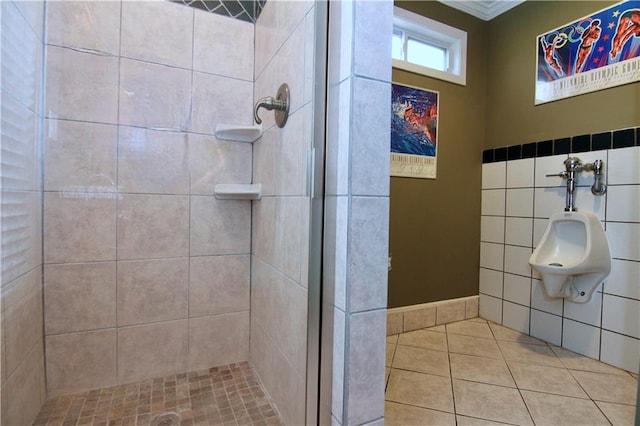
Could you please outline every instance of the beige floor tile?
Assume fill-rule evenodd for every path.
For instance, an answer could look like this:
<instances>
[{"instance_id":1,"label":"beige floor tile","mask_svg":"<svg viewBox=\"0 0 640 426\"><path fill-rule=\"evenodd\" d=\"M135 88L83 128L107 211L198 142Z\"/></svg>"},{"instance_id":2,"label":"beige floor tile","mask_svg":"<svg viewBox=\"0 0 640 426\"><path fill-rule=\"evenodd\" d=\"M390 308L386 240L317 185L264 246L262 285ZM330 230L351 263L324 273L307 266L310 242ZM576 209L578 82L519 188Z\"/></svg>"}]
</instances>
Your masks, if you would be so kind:
<instances>
[{"instance_id":1,"label":"beige floor tile","mask_svg":"<svg viewBox=\"0 0 640 426\"><path fill-rule=\"evenodd\" d=\"M502 340L530 344L546 345L546 343L540 340L527 335L517 331L492 322L488 322L488 326L489 325L494 335L497 340Z\"/></svg>"},{"instance_id":2,"label":"beige floor tile","mask_svg":"<svg viewBox=\"0 0 640 426\"><path fill-rule=\"evenodd\" d=\"M446 331L445 325L438 325L432 327L426 328L426 330L431 331L445 333Z\"/></svg>"},{"instance_id":3,"label":"beige floor tile","mask_svg":"<svg viewBox=\"0 0 640 426\"><path fill-rule=\"evenodd\" d=\"M458 353L478 356L496 359L503 359L502 355L495 340L452 334L447 334L448 339L449 351L452 353Z\"/></svg>"},{"instance_id":4,"label":"beige floor tile","mask_svg":"<svg viewBox=\"0 0 640 426\"><path fill-rule=\"evenodd\" d=\"M389 343L394 343L394 344L398 342L399 334L393 334L395 335L390 335L386 337L386 342Z\"/></svg>"},{"instance_id":5,"label":"beige floor tile","mask_svg":"<svg viewBox=\"0 0 640 426\"><path fill-rule=\"evenodd\" d=\"M488 323L487 320L484 319L480 317L475 317L467 320L468 321L476 322L481 323L487 324Z\"/></svg>"},{"instance_id":6,"label":"beige floor tile","mask_svg":"<svg viewBox=\"0 0 640 426\"><path fill-rule=\"evenodd\" d=\"M635 405L638 385L638 381L630 376L622 376L580 371L569 370L574 377L593 400L633 405Z\"/></svg>"},{"instance_id":7,"label":"beige floor tile","mask_svg":"<svg viewBox=\"0 0 640 426\"><path fill-rule=\"evenodd\" d=\"M588 371L602 373L626 376L630 373L626 371L585 356L576 353L560 347L550 345L551 349L558 357L564 366L569 369L574 370Z\"/></svg>"},{"instance_id":8,"label":"beige floor tile","mask_svg":"<svg viewBox=\"0 0 640 426\"><path fill-rule=\"evenodd\" d=\"M454 409L451 382L449 378L426 374L414 372L392 369L386 393L386 400L401 403L453 413Z\"/></svg>"},{"instance_id":9,"label":"beige floor tile","mask_svg":"<svg viewBox=\"0 0 640 426\"><path fill-rule=\"evenodd\" d=\"M464 416L457 415L456 418L457 422L457 426L505 426L505 423L499 422L501 423L481 419Z\"/></svg>"},{"instance_id":10,"label":"beige floor tile","mask_svg":"<svg viewBox=\"0 0 640 426\"><path fill-rule=\"evenodd\" d=\"M400 369L415 371L442 376L450 377L449 358L447 352L436 351L432 350L408 346L398 345L393 360L392 367Z\"/></svg>"},{"instance_id":11,"label":"beige floor tile","mask_svg":"<svg viewBox=\"0 0 640 426\"><path fill-rule=\"evenodd\" d=\"M467 355L450 353L450 361L452 378L459 379L511 387L516 388L515 384L507 365L504 360L493 359Z\"/></svg>"},{"instance_id":12,"label":"beige floor tile","mask_svg":"<svg viewBox=\"0 0 640 426\"><path fill-rule=\"evenodd\" d=\"M429 349L443 351L447 351L447 335L444 333L432 331L428 330L420 330L404 333L399 337L398 343L402 345L419 347Z\"/></svg>"},{"instance_id":13,"label":"beige floor tile","mask_svg":"<svg viewBox=\"0 0 640 426\"><path fill-rule=\"evenodd\" d=\"M385 367L385 389L388 384L391 368L387 367Z\"/></svg>"},{"instance_id":14,"label":"beige floor tile","mask_svg":"<svg viewBox=\"0 0 640 426\"><path fill-rule=\"evenodd\" d=\"M518 390L499 386L477 383L454 379L453 382L456 413L466 416L495 421L521 425L533 425L527 410Z\"/></svg>"},{"instance_id":15,"label":"beige floor tile","mask_svg":"<svg viewBox=\"0 0 640 426\"><path fill-rule=\"evenodd\" d=\"M572 376L567 369L561 368L515 362L509 360L508 365L519 389L523 389L574 397L588 399L587 395Z\"/></svg>"},{"instance_id":16,"label":"beige floor tile","mask_svg":"<svg viewBox=\"0 0 640 426\"><path fill-rule=\"evenodd\" d=\"M561 362L551 349L547 346L506 341L497 341L504 356L504 359L519 362L530 363L558 367L563 367Z\"/></svg>"},{"instance_id":17,"label":"beige floor tile","mask_svg":"<svg viewBox=\"0 0 640 426\"><path fill-rule=\"evenodd\" d=\"M386 366L390 367L392 364L396 348L396 344L388 343L386 343L386 355L385 366Z\"/></svg>"},{"instance_id":18,"label":"beige floor tile","mask_svg":"<svg viewBox=\"0 0 640 426\"><path fill-rule=\"evenodd\" d=\"M570 397L527 391L521 391L523 397L532 417L537 425L568 425L582 426L587 425L592 426L609 424L593 401L586 399L579 399Z\"/></svg>"},{"instance_id":19,"label":"beige floor tile","mask_svg":"<svg viewBox=\"0 0 640 426\"><path fill-rule=\"evenodd\" d=\"M453 414L402 404L386 401L385 404L385 416L384 421L385 425L394 426L420 426L429 425L456 426L456 419Z\"/></svg>"},{"instance_id":20,"label":"beige floor tile","mask_svg":"<svg viewBox=\"0 0 640 426\"><path fill-rule=\"evenodd\" d=\"M463 321L452 323L446 325L447 333L453 334L457 334L476 337L493 338L493 335L489 326L485 323L477 322L473 320L466 320L468 321Z\"/></svg>"},{"instance_id":21,"label":"beige floor tile","mask_svg":"<svg viewBox=\"0 0 640 426\"><path fill-rule=\"evenodd\" d=\"M636 407L632 405L624 405L597 401L596 404L612 424L614 426L623 426L632 425L634 422Z\"/></svg>"}]
</instances>

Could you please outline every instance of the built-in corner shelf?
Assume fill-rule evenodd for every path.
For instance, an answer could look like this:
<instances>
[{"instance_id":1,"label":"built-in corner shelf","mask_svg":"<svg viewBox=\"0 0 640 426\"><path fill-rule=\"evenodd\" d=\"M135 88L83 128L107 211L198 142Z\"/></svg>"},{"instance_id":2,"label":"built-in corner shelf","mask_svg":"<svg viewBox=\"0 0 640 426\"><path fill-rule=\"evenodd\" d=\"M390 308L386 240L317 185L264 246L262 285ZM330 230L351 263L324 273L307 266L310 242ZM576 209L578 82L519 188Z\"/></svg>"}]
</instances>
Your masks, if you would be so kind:
<instances>
[{"instance_id":1,"label":"built-in corner shelf","mask_svg":"<svg viewBox=\"0 0 640 426\"><path fill-rule=\"evenodd\" d=\"M231 200L259 200L261 197L261 184L216 184L214 192L216 199Z\"/></svg>"},{"instance_id":2,"label":"built-in corner shelf","mask_svg":"<svg viewBox=\"0 0 640 426\"><path fill-rule=\"evenodd\" d=\"M252 143L262 136L262 125L249 126L245 126L225 124L217 124L215 130L215 135L217 139L224 140Z\"/></svg>"}]
</instances>

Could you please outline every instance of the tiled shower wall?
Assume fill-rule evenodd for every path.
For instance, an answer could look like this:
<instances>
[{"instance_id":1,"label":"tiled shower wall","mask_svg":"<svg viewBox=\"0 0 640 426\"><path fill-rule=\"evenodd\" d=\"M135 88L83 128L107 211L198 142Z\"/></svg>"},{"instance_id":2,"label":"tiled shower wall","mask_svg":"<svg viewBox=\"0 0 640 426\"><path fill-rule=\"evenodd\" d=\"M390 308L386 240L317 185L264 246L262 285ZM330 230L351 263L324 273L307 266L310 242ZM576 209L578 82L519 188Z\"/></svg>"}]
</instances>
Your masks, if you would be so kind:
<instances>
[{"instance_id":1,"label":"tiled shower wall","mask_svg":"<svg viewBox=\"0 0 640 426\"><path fill-rule=\"evenodd\" d=\"M535 157L535 147L528 144L522 148L533 148L531 157L483 164L480 278L480 313L482 317L568 349L633 372L638 372L640 353L640 171L640 146L634 146L634 130L616 131L613 146L610 132L592 136L594 146L607 137L606 149L589 151L589 146L569 155L580 158L584 164L599 159L605 161L607 190L606 196L598 197L591 194L590 187L593 181L593 172L580 173L575 205L578 210L593 212L599 217L606 231L613 259L611 275L597 289L590 303L580 304L546 297L538 274L532 271L528 264L529 257L541 238L551 214L564 210L566 181L558 177L548 177L544 175L562 172L567 154ZM616 149L617 136L624 136L631 141ZM588 141L590 135L572 138L575 143ZM568 149L569 139L556 141L556 148L566 143Z\"/></svg>"},{"instance_id":2,"label":"tiled shower wall","mask_svg":"<svg viewBox=\"0 0 640 426\"><path fill-rule=\"evenodd\" d=\"M213 197L215 183L250 183L252 166L251 145L217 140L212 134L217 123L251 123L254 25L168 2L53 2L47 3L46 63L47 67L44 150L44 310L48 397L249 359L249 291L251 201L219 201Z\"/></svg>"},{"instance_id":3,"label":"tiled shower wall","mask_svg":"<svg viewBox=\"0 0 640 426\"><path fill-rule=\"evenodd\" d=\"M1 11L2 43L1 49L2 65L0 103L1 162L0 171L2 191L1 196L1 257L0 372L1 424L12 425L31 424L45 399L45 384L42 315L42 187L41 166L42 104L42 80L44 9L42 2L22 2L4 1L0 3Z\"/></svg>"},{"instance_id":4,"label":"tiled shower wall","mask_svg":"<svg viewBox=\"0 0 640 426\"><path fill-rule=\"evenodd\" d=\"M253 203L251 310L251 332L250 359L279 410L287 425L305 424L307 356L308 270L310 200L307 188L307 155L312 145L314 80L315 4L311 1L284 2L280 1L267 1L255 26L256 35L255 80L254 99L275 95L280 84L285 82L289 85L291 100L289 117L284 128L275 126L273 112L260 110L265 133L253 146L253 182L262 184L263 198Z\"/></svg>"}]
</instances>

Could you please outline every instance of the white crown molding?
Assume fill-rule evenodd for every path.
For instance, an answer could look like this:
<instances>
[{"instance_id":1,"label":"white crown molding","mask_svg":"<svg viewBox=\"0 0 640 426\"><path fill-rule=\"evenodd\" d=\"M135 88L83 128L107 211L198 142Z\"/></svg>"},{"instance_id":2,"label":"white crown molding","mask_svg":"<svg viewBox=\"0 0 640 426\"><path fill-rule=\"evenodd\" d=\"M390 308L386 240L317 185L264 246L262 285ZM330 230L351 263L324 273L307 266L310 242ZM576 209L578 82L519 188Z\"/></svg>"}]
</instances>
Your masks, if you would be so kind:
<instances>
[{"instance_id":1,"label":"white crown molding","mask_svg":"<svg viewBox=\"0 0 640 426\"><path fill-rule=\"evenodd\" d=\"M437 0L446 5L457 9L474 16L483 20L488 21L518 5L524 2L526 0Z\"/></svg>"}]
</instances>

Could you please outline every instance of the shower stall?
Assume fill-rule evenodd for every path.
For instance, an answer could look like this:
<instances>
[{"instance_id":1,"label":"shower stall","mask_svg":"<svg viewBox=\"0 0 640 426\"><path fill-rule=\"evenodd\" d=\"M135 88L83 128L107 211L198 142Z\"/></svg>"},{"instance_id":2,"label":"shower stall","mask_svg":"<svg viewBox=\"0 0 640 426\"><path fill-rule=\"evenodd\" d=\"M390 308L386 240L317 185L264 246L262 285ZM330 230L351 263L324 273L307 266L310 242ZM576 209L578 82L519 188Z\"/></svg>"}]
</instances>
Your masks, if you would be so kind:
<instances>
[{"instance_id":1,"label":"shower stall","mask_svg":"<svg viewBox=\"0 0 640 426\"><path fill-rule=\"evenodd\" d=\"M267 2L97 2L2 2L2 240L1 391L2 424L31 424L45 400L59 396L245 361L251 365L286 424L320 423L359 424L383 419L388 201L388 158L391 2ZM285 81L290 87L290 115L283 129L275 125L272 113L262 112L263 135L253 144L216 139L216 124L252 125L255 100L272 94ZM215 184L262 184L260 200L218 200L214 195Z\"/></svg>"}]
</instances>

